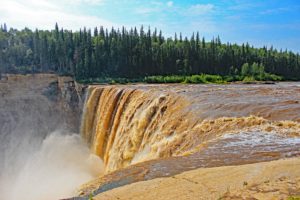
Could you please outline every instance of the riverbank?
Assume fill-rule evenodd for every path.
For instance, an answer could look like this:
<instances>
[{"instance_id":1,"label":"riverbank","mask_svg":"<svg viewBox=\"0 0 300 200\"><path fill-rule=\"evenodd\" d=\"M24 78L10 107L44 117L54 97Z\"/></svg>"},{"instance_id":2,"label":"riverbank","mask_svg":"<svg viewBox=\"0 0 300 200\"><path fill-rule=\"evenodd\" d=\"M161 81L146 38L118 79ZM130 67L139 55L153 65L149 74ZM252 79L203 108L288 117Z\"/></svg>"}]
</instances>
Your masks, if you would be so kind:
<instances>
[{"instance_id":1,"label":"riverbank","mask_svg":"<svg viewBox=\"0 0 300 200\"><path fill-rule=\"evenodd\" d=\"M92 198L96 200L113 199L139 199L148 200L157 199L157 200L180 199L249 199L269 200L276 199L296 199L300 199L300 157L296 158L267 162L237 166L232 166L198 169L185 172L181 174L165 178L159 178L147 181L138 182L105 192Z\"/></svg>"},{"instance_id":2,"label":"riverbank","mask_svg":"<svg viewBox=\"0 0 300 200\"><path fill-rule=\"evenodd\" d=\"M244 76L240 75L224 76L208 74L190 75L168 75L164 76L162 75L152 76L148 76L140 78L123 78L117 77L113 78L109 77L94 78L78 80L78 82L86 84L119 84L142 83L160 84L169 83L193 84L208 84L212 83L217 84L224 84L237 82L248 83L272 83L280 81L286 81L285 79L279 76L272 74L267 74L267 73L263 76Z\"/></svg>"}]
</instances>

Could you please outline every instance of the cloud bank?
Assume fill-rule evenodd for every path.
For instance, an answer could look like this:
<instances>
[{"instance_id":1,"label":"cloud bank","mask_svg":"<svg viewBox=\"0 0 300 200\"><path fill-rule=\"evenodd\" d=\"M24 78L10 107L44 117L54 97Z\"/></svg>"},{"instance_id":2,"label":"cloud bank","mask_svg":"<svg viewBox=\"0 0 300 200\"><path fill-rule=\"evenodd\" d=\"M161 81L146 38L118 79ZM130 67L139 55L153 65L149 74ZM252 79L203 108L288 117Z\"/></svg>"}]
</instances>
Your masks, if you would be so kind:
<instances>
[{"instance_id":1,"label":"cloud bank","mask_svg":"<svg viewBox=\"0 0 300 200\"><path fill-rule=\"evenodd\" d=\"M62 27L69 29L78 29L84 26L92 28L101 25L105 27L117 26L117 24L105 19L101 18L97 16L82 14L76 11L66 10L65 8L69 6L71 7L77 4L81 4L83 3L92 5L99 4L103 3L103 0L77 0L73 1L69 0L53 1L50 2L45 0L30 0L26 1L18 0L4 0L4 2L1 2L0 15L1 23L7 23L9 27L19 28L30 27L28 28L52 29L56 22Z\"/></svg>"}]
</instances>

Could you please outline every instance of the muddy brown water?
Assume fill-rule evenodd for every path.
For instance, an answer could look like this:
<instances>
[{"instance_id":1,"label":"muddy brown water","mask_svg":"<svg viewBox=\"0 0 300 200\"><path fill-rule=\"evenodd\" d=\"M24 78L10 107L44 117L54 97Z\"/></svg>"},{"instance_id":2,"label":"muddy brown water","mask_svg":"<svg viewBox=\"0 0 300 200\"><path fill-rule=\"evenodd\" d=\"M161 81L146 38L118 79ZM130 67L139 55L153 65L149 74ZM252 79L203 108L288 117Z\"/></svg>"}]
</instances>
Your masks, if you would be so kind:
<instances>
[{"instance_id":1,"label":"muddy brown water","mask_svg":"<svg viewBox=\"0 0 300 200\"><path fill-rule=\"evenodd\" d=\"M120 85L108 86L98 85L89 87L83 111L81 134L89 146L91 151L102 159L105 165L104 175L82 187L81 191L82 199L88 199L90 193L96 194L134 182L172 176L190 170L200 168L247 164L300 156L300 82L289 82L270 85L257 84L253 85L236 84L220 85L182 85L176 84L154 85ZM66 102L73 101L68 95L63 95L64 91L62 86L62 99L58 98L54 89L60 89L51 82L58 82L59 78L54 75L41 75L37 76L9 76L7 80L0 82L0 122L1 152L0 175L9 175L19 171L16 164L18 160L23 161L25 157L32 154L31 149L41 143L47 134L60 127L65 127L76 130L79 121L72 111L60 112L68 107ZM1 169L9 169L9 173ZM12 138L17 140L7 140ZM11 154L16 156L6 156Z\"/></svg>"},{"instance_id":2,"label":"muddy brown water","mask_svg":"<svg viewBox=\"0 0 300 200\"><path fill-rule=\"evenodd\" d=\"M239 84L217 85L154 85L94 86L90 87L83 118L83 135L88 141L95 153L103 159L106 165L106 174L102 177L85 185L81 190L81 195L96 194L131 183L161 177L171 176L185 171L203 167L215 167L229 165L237 165L268 161L284 158L300 156L300 83L279 83L272 85L249 85ZM100 146L104 148L100 151L96 151Z\"/></svg>"}]
</instances>

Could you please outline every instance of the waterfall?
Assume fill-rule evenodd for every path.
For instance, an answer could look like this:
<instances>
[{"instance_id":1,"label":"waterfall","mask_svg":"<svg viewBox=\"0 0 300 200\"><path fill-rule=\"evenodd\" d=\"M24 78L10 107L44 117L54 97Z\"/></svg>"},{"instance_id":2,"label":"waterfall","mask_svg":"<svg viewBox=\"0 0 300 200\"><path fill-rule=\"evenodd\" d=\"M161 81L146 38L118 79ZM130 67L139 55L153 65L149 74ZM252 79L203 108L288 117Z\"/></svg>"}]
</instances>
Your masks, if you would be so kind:
<instances>
[{"instance_id":1,"label":"waterfall","mask_svg":"<svg viewBox=\"0 0 300 200\"><path fill-rule=\"evenodd\" d=\"M256 116L228 117L221 117L209 119L203 119L198 115L199 111L194 109L192 104L184 97L171 92L163 92L155 90L131 87L113 86L89 86L83 112L81 128L81 133L83 137L90 146L91 151L102 159L105 165L105 170L107 173L136 163L154 159L175 156L186 155L194 152L200 149L206 141L215 139L224 134L244 131L248 129L254 128L265 131L288 132L288 133L299 130L299 123L291 121L279 121L275 122Z\"/></svg>"}]
</instances>

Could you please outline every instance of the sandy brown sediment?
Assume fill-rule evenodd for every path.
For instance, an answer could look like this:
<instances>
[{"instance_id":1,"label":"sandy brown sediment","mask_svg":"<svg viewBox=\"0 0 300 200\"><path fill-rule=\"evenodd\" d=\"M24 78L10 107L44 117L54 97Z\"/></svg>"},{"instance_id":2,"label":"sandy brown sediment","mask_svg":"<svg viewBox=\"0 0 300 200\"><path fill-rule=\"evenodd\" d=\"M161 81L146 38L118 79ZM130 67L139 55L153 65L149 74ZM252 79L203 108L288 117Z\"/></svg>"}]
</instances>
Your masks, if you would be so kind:
<instances>
[{"instance_id":1,"label":"sandy brown sediment","mask_svg":"<svg viewBox=\"0 0 300 200\"><path fill-rule=\"evenodd\" d=\"M262 200L285 199L290 196L300 196L300 157L289 159L260 163L237 166L233 166L210 168L201 169L185 172L181 174L166 178L159 178L152 180L135 183L111 190L97 195L93 199L97 200L112 199L141 199L145 200L160 199L165 200L172 199L257 199Z\"/></svg>"}]
</instances>

